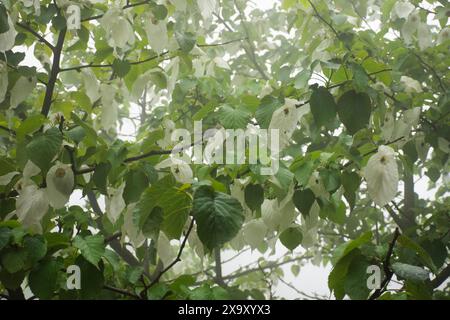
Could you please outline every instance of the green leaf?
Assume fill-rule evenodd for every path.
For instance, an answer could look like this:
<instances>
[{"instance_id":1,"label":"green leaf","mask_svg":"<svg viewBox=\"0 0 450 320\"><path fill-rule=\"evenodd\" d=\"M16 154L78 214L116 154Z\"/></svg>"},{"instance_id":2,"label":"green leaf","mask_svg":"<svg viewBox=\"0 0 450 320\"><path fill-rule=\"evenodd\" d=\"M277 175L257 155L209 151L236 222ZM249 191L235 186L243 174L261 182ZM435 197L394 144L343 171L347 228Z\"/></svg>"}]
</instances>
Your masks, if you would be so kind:
<instances>
[{"instance_id":1,"label":"green leaf","mask_svg":"<svg viewBox=\"0 0 450 320\"><path fill-rule=\"evenodd\" d=\"M282 232L279 238L282 244L288 249L292 251L300 245L303 239L303 235L300 227L298 226L294 226L296 227L292 227L288 228Z\"/></svg>"},{"instance_id":2,"label":"green leaf","mask_svg":"<svg viewBox=\"0 0 450 320\"><path fill-rule=\"evenodd\" d=\"M312 190L308 188L309 189L300 190L296 190L294 193L293 198L293 202L295 206L300 212L303 216L308 216L311 208L314 203L316 199L315 195Z\"/></svg>"},{"instance_id":3,"label":"green leaf","mask_svg":"<svg viewBox=\"0 0 450 320\"><path fill-rule=\"evenodd\" d=\"M314 171L314 165L313 161L303 160L299 163L294 162L290 169L294 172L295 177L299 184L301 186L305 187L307 184L311 176Z\"/></svg>"},{"instance_id":4,"label":"green leaf","mask_svg":"<svg viewBox=\"0 0 450 320\"><path fill-rule=\"evenodd\" d=\"M66 132L66 135L72 140L77 143L79 143L83 140L86 135L86 131L83 127L79 126L77 126L73 128Z\"/></svg>"},{"instance_id":5,"label":"green leaf","mask_svg":"<svg viewBox=\"0 0 450 320\"><path fill-rule=\"evenodd\" d=\"M121 78L125 77L128 73L130 71L131 67L130 63L128 61L124 60L115 59L112 65L113 72L114 71L117 75L117 76Z\"/></svg>"},{"instance_id":6,"label":"green leaf","mask_svg":"<svg viewBox=\"0 0 450 320\"><path fill-rule=\"evenodd\" d=\"M218 112L218 117L220 122L224 127L226 129L235 129L246 128L251 116L249 112L243 109L239 108L234 108L228 105L223 105Z\"/></svg>"},{"instance_id":7,"label":"green leaf","mask_svg":"<svg viewBox=\"0 0 450 320\"><path fill-rule=\"evenodd\" d=\"M159 234L160 229L162 224L164 220L164 212L162 208L157 206L152 209L150 213L143 221L142 227L142 231L144 235L151 238L156 239Z\"/></svg>"},{"instance_id":8,"label":"green leaf","mask_svg":"<svg viewBox=\"0 0 450 320\"><path fill-rule=\"evenodd\" d=\"M123 198L126 204L137 202L140 198L141 195L144 191L149 185L149 181L145 173L142 169L137 170L133 170L127 174L126 179L126 183L123 194Z\"/></svg>"},{"instance_id":9,"label":"green leaf","mask_svg":"<svg viewBox=\"0 0 450 320\"><path fill-rule=\"evenodd\" d=\"M365 93L358 93L353 90L347 92L339 99L338 104L338 114L340 119L346 128L348 132L352 135L358 131L368 126L372 109L370 97Z\"/></svg>"},{"instance_id":10,"label":"green leaf","mask_svg":"<svg viewBox=\"0 0 450 320\"><path fill-rule=\"evenodd\" d=\"M28 134L32 133L40 128L43 124L46 118L41 114L36 114L38 115L32 115L27 118L22 122L21 123L19 127L16 131L18 139L22 139Z\"/></svg>"},{"instance_id":11,"label":"green leaf","mask_svg":"<svg viewBox=\"0 0 450 320\"><path fill-rule=\"evenodd\" d=\"M111 169L111 165L108 163L101 163L95 167L95 170L92 178L95 185L102 194L106 195L107 193L107 178L108 174Z\"/></svg>"},{"instance_id":12,"label":"green leaf","mask_svg":"<svg viewBox=\"0 0 450 320\"><path fill-rule=\"evenodd\" d=\"M39 235L33 237L29 236L28 236L24 238L24 248L27 250L28 256L32 264L44 258L47 252L47 246L45 238Z\"/></svg>"},{"instance_id":13,"label":"green leaf","mask_svg":"<svg viewBox=\"0 0 450 320\"><path fill-rule=\"evenodd\" d=\"M23 269L25 265L25 262L27 258L27 253L25 250L21 249L11 249L1 254L1 261L4 268L10 273L15 273Z\"/></svg>"},{"instance_id":14,"label":"green leaf","mask_svg":"<svg viewBox=\"0 0 450 320\"><path fill-rule=\"evenodd\" d=\"M429 279L429 272L420 267L402 263L392 263L392 268L396 275L402 278L407 280L420 281L424 281Z\"/></svg>"},{"instance_id":15,"label":"green leaf","mask_svg":"<svg viewBox=\"0 0 450 320\"><path fill-rule=\"evenodd\" d=\"M168 12L167 8L163 5L156 4L152 9L152 11L156 19L160 20L164 20L166 17L168 13Z\"/></svg>"},{"instance_id":16,"label":"green leaf","mask_svg":"<svg viewBox=\"0 0 450 320\"><path fill-rule=\"evenodd\" d=\"M351 263L354 258L361 255L359 250L354 250L349 254L345 256L336 263L328 278L328 285L330 290L334 291L334 296L335 294L336 299L340 300L344 298L345 294L345 280Z\"/></svg>"},{"instance_id":17,"label":"green leaf","mask_svg":"<svg viewBox=\"0 0 450 320\"><path fill-rule=\"evenodd\" d=\"M194 33L188 32L183 33L183 32L176 31L175 34L176 39L179 45L181 50L185 53L189 53L194 47L196 43L196 36Z\"/></svg>"},{"instance_id":18,"label":"green leaf","mask_svg":"<svg viewBox=\"0 0 450 320\"><path fill-rule=\"evenodd\" d=\"M187 219L191 206L191 199L187 193L177 188L173 176L169 175L154 184L143 193L141 199L136 208L140 226L142 227L149 215L155 207L160 207L164 213L164 219L160 229L171 239L179 239Z\"/></svg>"},{"instance_id":19,"label":"green leaf","mask_svg":"<svg viewBox=\"0 0 450 320\"><path fill-rule=\"evenodd\" d=\"M265 96L261 101L261 103L257 110L256 109L255 117L262 129L266 129L269 127L271 119L273 114L282 104L279 99L276 98L272 96Z\"/></svg>"},{"instance_id":20,"label":"green leaf","mask_svg":"<svg viewBox=\"0 0 450 320\"><path fill-rule=\"evenodd\" d=\"M54 292L56 288L57 281L58 275L58 264L56 260L52 259L50 260L45 260L36 265L30 273L29 278L29 282L30 288L34 295L41 299L50 299L54 296Z\"/></svg>"},{"instance_id":21,"label":"green leaf","mask_svg":"<svg viewBox=\"0 0 450 320\"><path fill-rule=\"evenodd\" d=\"M337 261L341 259L350 253L354 250L369 242L372 238L372 232L366 232L359 237L353 240L351 240L346 243L341 247L336 250L336 255L335 260Z\"/></svg>"},{"instance_id":22,"label":"green leaf","mask_svg":"<svg viewBox=\"0 0 450 320\"><path fill-rule=\"evenodd\" d=\"M52 165L52 161L61 148L62 140L62 135L60 131L56 128L52 128L43 133L36 135L26 147L26 152L29 159L35 164L43 171L47 171L50 167Z\"/></svg>"},{"instance_id":23,"label":"green leaf","mask_svg":"<svg viewBox=\"0 0 450 320\"><path fill-rule=\"evenodd\" d=\"M6 9L4 5L2 4L0 4L0 34L3 33L7 32L9 29L10 28L8 22L8 14Z\"/></svg>"},{"instance_id":24,"label":"green leaf","mask_svg":"<svg viewBox=\"0 0 450 320\"><path fill-rule=\"evenodd\" d=\"M316 124L319 128L327 124L336 117L337 110L337 106L335 102L334 98L328 90L324 87L320 87L313 90L310 100L310 105L312 114Z\"/></svg>"},{"instance_id":25,"label":"green leaf","mask_svg":"<svg viewBox=\"0 0 450 320\"><path fill-rule=\"evenodd\" d=\"M402 246L410 249L417 253L422 262L428 267L435 273L437 273L437 269L432 259L429 254L425 251L425 249L408 237L402 234L403 235L400 235L397 241Z\"/></svg>"},{"instance_id":26,"label":"green leaf","mask_svg":"<svg viewBox=\"0 0 450 320\"><path fill-rule=\"evenodd\" d=\"M356 300L366 300L370 292L367 286L367 277L368 279L367 269L370 264L363 255L356 255L352 260L350 265L346 276L344 282L344 289L346 293L351 299Z\"/></svg>"},{"instance_id":27,"label":"green leaf","mask_svg":"<svg viewBox=\"0 0 450 320\"><path fill-rule=\"evenodd\" d=\"M344 195L349 204L351 209L353 209L355 205L356 197L356 193L361 183L361 179L359 175L355 172L350 172L344 171L342 174L341 178L342 184L344 188Z\"/></svg>"},{"instance_id":28,"label":"green leaf","mask_svg":"<svg viewBox=\"0 0 450 320\"><path fill-rule=\"evenodd\" d=\"M261 208L261 206L264 201L264 190L262 186L258 184L248 184L245 189L244 191L244 195L245 201L248 207L253 211L259 211Z\"/></svg>"},{"instance_id":29,"label":"green leaf","mask_svg":"<svg viewBox=\"0 0 450 320\"><path fill-rule=\"evenodd\" d=\"M357 92L363 92L367 91L369 82L370 79L365 70L361 65L354 63L353 65L352 63L353 78L354 86Z\"/></svg>"},{"instance_id":30,"label":"green leaf","mask_svg":"<svg viewBox=\"0 0 450 320\"><path fill-rule=\"evenodd\" d=\"M103 255L105 251L105 247L104 238L102 235L91 235L84 238L80 236L76 236L73 241L74 246L79 249L84 258L95 266L97 266Z\"/></svg>"},{"instance_id":31,"label":"green leaf","mask_svg":"<svg viewBox=\"0 0 450 320\"><path fill-rule=\"evenodd\" d=\"M238 200L226 194L220 192L216 192L211 186L200 186L195 192L193 206L193 217L196 219L198 236L204 245L210 250L220 246L233 239L241 228L244 221L244 217L243 210Z\"/></svg>"},{"instance_id":32,"label":"green leaf","mask_svg":"<svg viewBox=\"0 0 450 320\"><path fill-rule=\"evenodd\" d=\"M8 244L12 235L11 229L3 227L1 227L0 230L0 251Z\"/></svg>"},{"instance_id":33,"label":"green leaf","mask_svg":"<svg viewBox=\"0 0 450 320\"><path fill-rule=\"evenodd\" d=\"M101 291L103 287L104 283L103 268L103 263L104 262L100 261L98 269L89 262L82 257L84 256L78 256L74 263L80 268L81 278L81 282L80 297L83 299L96 299Z\"/></svg>"},{"instance_id":34,"label":"green leaf","mask_svg":"<svg viewBox=\"0 0 450 320\"><path fill-rule=\"evenodd\" d=\"M323 169L318 172L323 183L325 188L328 192L333 193L341 186L341 180L340 173L338 170L332 169Z\"/></svg>"}]
</instances>

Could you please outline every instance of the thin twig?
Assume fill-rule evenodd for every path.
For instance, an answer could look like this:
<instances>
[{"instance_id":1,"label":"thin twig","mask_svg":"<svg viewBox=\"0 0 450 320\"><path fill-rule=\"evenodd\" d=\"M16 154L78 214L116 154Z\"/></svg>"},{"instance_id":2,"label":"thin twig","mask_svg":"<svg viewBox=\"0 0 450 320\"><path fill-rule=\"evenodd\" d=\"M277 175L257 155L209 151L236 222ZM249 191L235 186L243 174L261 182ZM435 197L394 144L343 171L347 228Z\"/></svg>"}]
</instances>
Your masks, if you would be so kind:
<instances>
[{"instance_id":1,"label":"thin twig","mask_svg":"<svg viewBox=\"0 0 450 320\"><path fill-rule=\"evenodd\" d=\"M369 300L374 300L381 296L386 290L386 287L389 283L394 273L391 271L390 266L390 261L396 241L400 235L400 232L398 228L396 228L394 234L384 261L383 264L383 268L385 275L385 277L381 285L380 289L377 289L369 298Z\"/></svg>"},{"instance_id":2,"label":"thin twig","mask_svg":"<svg viewBox=\"0 0 450 320\"><path fill-rule=\"evenodd\" d=\"M172 268L179 262L181 261L181 257L189 236L193 228L194 224L194 219L192 219L189 226L184 238L179 249L178 253L176 257L169 265L159 272L149 285L148 288L149 288L156 284L162 276Z\"/></svg>"}]
</instances>

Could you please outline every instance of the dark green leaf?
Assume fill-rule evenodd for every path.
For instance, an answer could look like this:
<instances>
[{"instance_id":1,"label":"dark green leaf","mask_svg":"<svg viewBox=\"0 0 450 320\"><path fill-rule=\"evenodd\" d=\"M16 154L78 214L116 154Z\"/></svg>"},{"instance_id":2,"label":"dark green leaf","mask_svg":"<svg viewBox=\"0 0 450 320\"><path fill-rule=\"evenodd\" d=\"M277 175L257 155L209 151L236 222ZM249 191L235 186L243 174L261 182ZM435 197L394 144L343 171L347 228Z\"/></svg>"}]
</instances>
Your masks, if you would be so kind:
<instances>
[{"instance_id":1,"label":"dark green leaf","mask_svg":"<svg viewBox=\"0 0 450 320\"><path fill-rule=\"evenodd\" d=\"M288 249L292 251L300 245L303 239L303 235L300 227L298 226L294 226L296 227L291 227L287 229L282 232L279 238L282 244Z\"/></svg>"},{"instance_id":2,"label":"dark green leaf","mask_svg":"<svg viewBox=\"0 0 450 320\"><path fill-rule=\"evenodd\" d=\"M84 238L80 236L76 236L73 241L74 246L79 249L84 258L94 265L94 266L98 266L98 264L102 257L105 251L105 247L104 238L102 235L91 235Z\"/></svg>"},{"instance_id":3,"label":"dark green leaf","mask_svg":"<svg viewBox=\"0 0 450 320\"><path fill-rule=\"evenodd\" d=\"M365 93L358 93L352 90L347 92L339 99L338 104L338 114L340 119L346 128L348 132L352 135L358 131L368 126L371 113L372 110L370 97Z\"/></svg>"},{"instance_id":4,"label":"dark green leaf","mask_svg":"<svg viewBox=\"0 0 450 320\"><path fill-rule=\"evenodd\" d=\"M29 284L31 290L35 296L41 299L49 299L53 297L56 286L58 274L58 264L56 260L52 259L53 260L44 260L34 267L29 276Z\"/></svg>"},{"instance_id":5,"label":"dark green leaf","mask_svg":"<svg viewBox=\"0 0 450 320\"><path fill-rule=\"evenodd\" d=\"M293 199L294 204L303 216L305 216L309 215L310 210L313 204L316 199L315 195L311 189L306 189L304 190L297 190L294 192Z\"/></svg>"},{"instance_id":6,"label":"dark green leaf","mask_svg":"<svg viewBox=\"0 0 450 320\"><path fill-rule=\"evenodd\" d=\"M224 193L216 192L211 186L201 186L194 192L193 215L197 224L197 232L200 239L205 246L210 250L222 245L233 238L241 228L244 221L244 216L242 208L238 200Z\"/></svg>"},{"instance_id":7,"label":"dark green leaf","mask_svg":"<svg viewBox=\"0 0 450 320\"><path fill-rule=\"evenodd\" d=\"M62 141L62 135L60 131L56 128L51 128L44 133L36 135L26 147L26 151L29 159L40 168L44 171L48 170L52 164L53 159L59 151L61 147Z\"/></svg>"},{"instance_id":8,"label":"dark green leaf","mask_svg":"<svg viewBox=\"0 0 450 320\"><path fill-rule=\"evenodd\" d=\"M330 93L325 87L320 87L313 90L310 101L311 112L314 118L316 124L319 128L327 124L336 117L336 112L337 107L334 98Z\"/></svg>"}]
</instances>

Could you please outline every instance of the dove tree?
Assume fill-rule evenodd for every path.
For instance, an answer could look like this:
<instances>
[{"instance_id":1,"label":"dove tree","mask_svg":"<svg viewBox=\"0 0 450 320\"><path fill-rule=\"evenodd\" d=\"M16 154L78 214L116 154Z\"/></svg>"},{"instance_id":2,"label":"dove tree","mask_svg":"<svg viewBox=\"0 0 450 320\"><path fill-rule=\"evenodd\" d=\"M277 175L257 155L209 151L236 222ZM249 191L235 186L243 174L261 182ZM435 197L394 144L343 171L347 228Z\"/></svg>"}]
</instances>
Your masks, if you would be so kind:
<instances>
[{"instance_id":1,"label":"dove tree","mask_svg":"<svg viewBox=\"0 0 450 320\"><path fill-rule=\"evenodd\" d=\"M239 0L5 0L0 3L0 299L264 299L283 298L282 285L301 298L312 297L294 282L306 263L332 267L327 282L334 299L437 299L449 296L450 203L449 199L450 103L450 3L443 0L278 0L263 9L254 2ZM224 161L234 158L234 141L243 148L243 159L252 154L255 139L265 137L268 149L257 143L257 154L265 157L242 162ZM261 257L253 261L241 261L242 267L224 275L222 265L250 251ZM277 167L268 174L262 170L263 164L277 162ZM373 269L380 278L372 281ZM235 133L229 140L228 128Z\"/></svg>"}]
</instances>

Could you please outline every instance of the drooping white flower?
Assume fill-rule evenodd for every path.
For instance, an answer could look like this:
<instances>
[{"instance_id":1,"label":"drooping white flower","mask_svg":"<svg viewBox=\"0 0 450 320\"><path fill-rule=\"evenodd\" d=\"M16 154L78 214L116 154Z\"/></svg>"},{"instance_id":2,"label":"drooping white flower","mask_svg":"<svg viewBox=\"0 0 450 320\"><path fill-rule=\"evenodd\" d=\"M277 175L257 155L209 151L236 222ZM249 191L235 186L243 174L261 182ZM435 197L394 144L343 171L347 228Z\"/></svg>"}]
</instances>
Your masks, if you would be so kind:
<instances>
[{"instance_id":1,"label":"drooping white flower","mask_svg":"<svg viewBox=\"0 0 450 320\"><path fill-rule=\"evenodd\" d=\"M261 216L269 231L282 231L290 225L295 219L297 215L292 199L294 191L293 185L291 185L285 198L280 201L277 199L268 200L270 199L265 199L261 207Z\"/></svg>"},{"instance_id":2,"label":"drooping white flower","mask_svg":"<svg viewBox=\"0 0 450 320\"><path fill-rule=\"evenodd\" d=\"M14 27L14 24L9 16L8 15L8 20L9 30L5 32L0 34L0 52L4 52L8 51L12 49L15 43L15 39L17 34L17 32Z\"/></svg>"},{"instance_id":3,"label":"drooping white flower","mask_svg":"<svg viewBox=\"0 0 450 320\"><path fill-rule=\"evenodd\" d=\"M422 92L422 88L420 82L414 79L407 76L402 76L400 80L405 89L405 92L410 93L420 93Z\"/></svg>"},{"instance_id":4,"label":"drooping white flower","mask_svg":"<svg viewBox=\"0 0 450 320\"><path fill-rule=\"evenodd\" d=\"M201 14L203 18L203 19L208 20L212 17L212 15L215 10L217 5L217 1L215 0L197 0L197 4L199 8Z\"/></svg>"},{"instance_id":5,"label":"drooping white flower","mask_svg":"<svg viewBox=\"0 0 450 320\"><path fill-rule=\"evenodd\" d=\"M406 19L415 8L414 5L408 2L404 1L397 1L393 9L393 11L396 15L397 17L401 18Z\"/></svg>"},{"instance_id":6,"label":"drooping white flower","mask_svg":"<svg viewBox=\"0 0 450 320\"><path fill-rule=\"evenodd\" d=\"M430 27L425 23L420 23L418 27L418 41L420 50L424 50L432 46L432 34L430 30Z\"/></svg>"},{"instance_id":7,"label":"drooping white flower","mask_svg":"<svg viewBox=\"0 0 450 320\"><path fill-rule=\"evenodd\" d=\"M367 182L369 195L374 202L381 207L385 206L388 203L396 196L398 185L398 169L394 150L388 146L380 146L377 153L370 158L364 170L364 176Z\"/></svg>"},{"instance_id":8,"label":"drooping white flower","mask_svg":"<svg viewBox=\"0 0 450 320\"><path fill-rule=\"evenodd\" d=\"M121 240L122 244L125 240L126 236L132 244L134 248L138 248L142 246L146 239L142 232L135 222L135 220L133 217L133 213L137 203L132 203L127 206L124 216L124 222L122 226L122 236Z\"/></svg>"},{"instance_id":9,"label":"drooping white flower","mask_svg":"<svg viewBox=\"0 0 450 320\"><path fill-rule=\"evenodd\" d=\"M47 189L46 187L47 196L51 206L56 209L63 208L69 200L71 194L73 190L74 184L74 174L71 168L71 165L67 164L58 163L50 168L47 174L46 179Z\"/></svg>"},{"instance_id":10,"label":"drooping white flower","mask_svg":"<svg viewBox=\"0 0 450 320\"><path fill-rule=\"evenodd\" d=\"M110 8L100 20L100 24L106 32L106 36L108 45L116 50L118 48L124 50L128 48L135 43L135 39L134 30L127 18L122 15L122 10L115 8Z\"/></svg>"},{"instance_id":11,"label":"drooping white flower","mask_svg":"<svg viewBox=\"0 0 450 320\"><path fill-rule=\"evenodd\" d=\"M101 96L100 91L100 86L98 81L94 74L91 70L83 70L82 75L82 77L85 89L86 94L89 98L91 102L92 103L96 102Z\"/></svg>"},{"instance_id":12,"label":"drooping white flower","mask_svg":"<svg viewBox=\"0 0 450 320\"><path fill-rule=\"evenodd\" d=\"M21 0L25 7L32 7L33 5L36 15L36 16L40 16L40 11L41 13L40 6L40 1L38 0Z\"/></svg>"},{"instance_id":13,"label":"drooping white flower","mask_svg":"<svg viewBox=\"0 0 450 320\"><path fill-rule=\"evenodd\" d=\"M125 202L123 198L123 193L125 186L125 182L117 188L108 188L108 196L105 201L105 209L107 216L112 223L116 223L126 206Z\"/></svg>"},{"instance_id":14,"label":"drooping white flower","mask_svg":"<svg viewBox=\"0 0 450 320\"><path fill-rule=\"evenodd\" d=\"M35 87L36 85L36 77L25 77L21 76L17 81L12 89L10 93L11 94L10 101L11 108L15 108L29 96Z\"/></svg>"},{"instance_id":15,"label":"drooping white flower","mask_svg":"<svg viewBox=\"0 0 450 320\"><path fill-rule=\"evenodd\" d=\"M248 207L245 200L245 187L250 183L251 179L251 177L246 177L248 178L239 179L235 179L233 183L230 187L230 194L231 196L239 201L244 210L247 214L251 214L252 212Z\"/></svg>"},{"instance_id":16,"label":"drooping white flower","mask_svg":"<svg viewBox=\"0 0 450 320\"><path fill-rule=\"evenodd\" d=\"M267 230L267 227L264 222L260 217L259 219L255 219L248 222L243 226L243 234L245 242L253 249L257 248L264 242Z\"/></svg>"},{"instance_id":17,"label":"drooping white flower","mask_svg":"<svg viewBox=\"0 0 450 320\"><path fill-rule=\"evenodd\" d=\"M157 243L157 252L164 266L167 266L175 259L176 255L175 251L173 247L170 243L170 241L164 233L165 232L160 232L159 237Z\"/></svg>"},{"instance_id":18,"label":"drooping white flower","mask_svg":"<svg viewBox=\"0 0 450 320\"><path fill-rule=\"evenodd\" d=\"M31 184L24 187L20 190L18 190L19 195L16 201L16 208L15 213L20 221L24 227L28 228L32 228L35 232L42 233L42 228L40 223L42 219L48 211L49 203L45 189L39 189L35 184Z\"/></svg>"},{"instance_id":19,"label":"drooping white flower","mask_svg":"<svg viewBox=\"0 0 450 320\"><path fill-rule=\"evenodd\" d=\"M164 134L163 138L157 141L157 145L161 147L163 149L167 149L173 144L172 137L172 133L174 132L175 128L175 124L172 120L168 119L165 119L162 125L164 129Z\"/></svg>"},{"instance_id":20,"label":"drooping white flower","mask_svg":"<svg viewBox=\"0 0 450 320\"><path fill-rule=\"evenodd\" d=\"M0 61L0 103L2 103L3 102L7 91L8 85L8 74L6 62Z\"/></svg>"},{"instance_id":21,"label":"drooping white flower","mask_svg":"<svg viewBox=\"0 0 450 320\"><path fill-rule=\"evenodd\" d=\"M407 20L404 24L401 30L401 33L406 44L411 44L413 40L413 36L417 30L420 23L420 17L418 9L409 15Z\"/></svg>"},{"instance_id":22,"label":"drooping white flower","mask_svg":"<svg viewBox=\"0 0 450 320\"><path fill-rule=\"evenodd\" d=\"M158 54L160 54L168 47L169 41L167 30L167 26L165 21L159 21L155 23L152 23L150 18L148 18L144 27L150 47Z\"/></svg>"},{"instance_id":23,"label":"drooping white flower","mask_svg":"<svg viewBox=\"0 0 450 320\"><path fill-rule=\"evenodd\" d=\"M157 164L155 167L157 170L169 167L173 175L178 182L185 184L191 184L193 181L193 173L191 168L188 163L178 158L174 157L170 157Z\"/></svg>"},{"instance_id":24,"label":"drooping white flower","mask_svg":"<svg viewBox=\"0 0 450 320\"><path fill-rule=\"evenodd\" d=\"M279 131L280 146L280 150L291 144L291 138L297 126L299 119L299 114L296 106L298 103L298 101L293 99L285 99L285 105L277 110L273 113L271 121L269 125L269 130L274 129Z\"/></svg>"},{"instance_id":25,"label":"drooping white flower","mask_svg":"<svg viewBox=\"0 0 450 320\"><path fill-rule=\"evenodd\" d=\"M100 88L102 106L101 123L102 128L107 131L111 130L116 128L116 124L118 120L118 105L115 99L116 88L112 85L102 84Z\"/></svg>"},{"instance_id":26,"label":"drooping white flower","mask_svg":"<svg viewBox=\"0 0 450 320\"><path fill-rule=\"evenodd\" d=\"M230 70L230 66L228 64L224 59L220 57L217 57L213 59L214 62L216 66L223 69Z\"/></svg>"}]
</instances>

